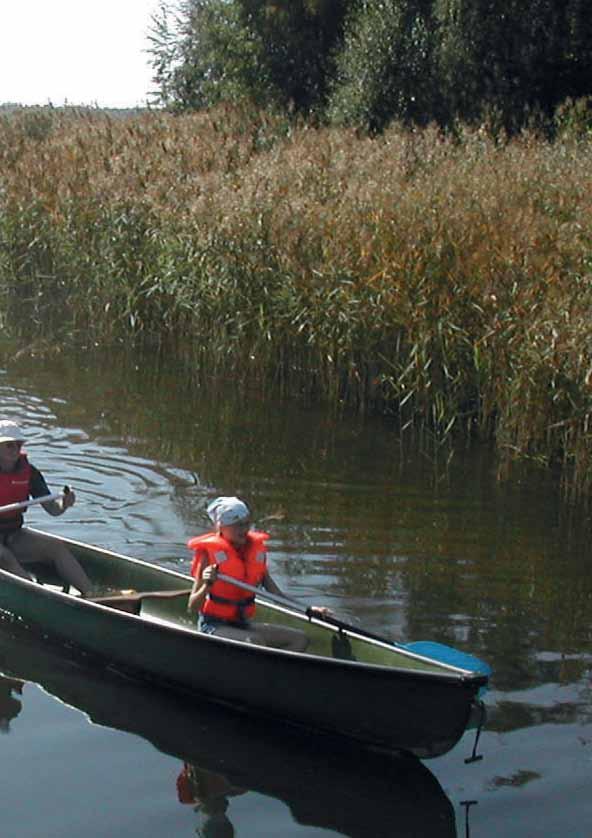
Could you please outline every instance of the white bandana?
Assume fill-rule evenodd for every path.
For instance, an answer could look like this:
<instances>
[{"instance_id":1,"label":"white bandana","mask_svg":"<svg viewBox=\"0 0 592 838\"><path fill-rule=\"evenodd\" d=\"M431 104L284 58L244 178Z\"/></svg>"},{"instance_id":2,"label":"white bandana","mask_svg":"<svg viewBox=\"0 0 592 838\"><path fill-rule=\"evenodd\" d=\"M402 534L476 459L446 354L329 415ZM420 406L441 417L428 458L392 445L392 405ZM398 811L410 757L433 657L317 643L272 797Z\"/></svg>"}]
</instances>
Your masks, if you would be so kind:
<instances>
[{"instance_id":1,"label":"white bandana","mask_svg":"<svg viewBox=\"0 0 592 838\"><path fill-rule=\"evenodd\" d=\"M207 506L207 513L211 521L217 526L230 526L240 521L247 520L250 518L250 511L244 502L235 497L218 497Z\"/></svg>"}]
</instances>

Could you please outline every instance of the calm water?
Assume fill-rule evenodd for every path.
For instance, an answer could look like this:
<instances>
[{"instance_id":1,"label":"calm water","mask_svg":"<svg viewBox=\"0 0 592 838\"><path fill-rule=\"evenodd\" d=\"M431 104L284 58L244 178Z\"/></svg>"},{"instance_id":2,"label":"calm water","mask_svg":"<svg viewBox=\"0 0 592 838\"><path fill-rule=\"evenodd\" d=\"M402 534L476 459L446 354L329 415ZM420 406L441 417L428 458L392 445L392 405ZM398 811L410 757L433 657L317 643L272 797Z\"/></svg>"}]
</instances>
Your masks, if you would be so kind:
<instances>
[{"instance_id":1,"label":"calm water","mask_svg":"<svg viewBox=\"0 0 592 838\"><path fill-rule=\"evenodd\" d=\"M345 619L400 640L435 639L479 655L494 667L493 685L486 697L489 719L480 741L481 762L465 765L474 741L469 733L449 755L420 765L351 752L202 706L193 706L133 683L18 634L9 623L0 624L1 785L3 834L20 838L92 836L312 836L575 836L592 835L592 697L590 689L592 580L588 520L562 508L552 479L532 469L518 468L506 484L497 483L495 462L486 450L460 452L449 466L400 446L389 422L338 417L295 403L277 403L258 390L244 389L239 379L198 385L182 368L164 368L155 360L99 350L72 358L48 350L31 359L4 345L0 350L1 415L19 420L29 433L28 456L45 473L52 490L67 484L77 489L78 504L57 520L35 507L28 512L29 524L179 569L188 568L187 538L206 529L205 504L216 494L240 494L250 501L259 524L273 534L272 570L286 592L306 603L326 604Z\"/></svg>"}]
</instances>

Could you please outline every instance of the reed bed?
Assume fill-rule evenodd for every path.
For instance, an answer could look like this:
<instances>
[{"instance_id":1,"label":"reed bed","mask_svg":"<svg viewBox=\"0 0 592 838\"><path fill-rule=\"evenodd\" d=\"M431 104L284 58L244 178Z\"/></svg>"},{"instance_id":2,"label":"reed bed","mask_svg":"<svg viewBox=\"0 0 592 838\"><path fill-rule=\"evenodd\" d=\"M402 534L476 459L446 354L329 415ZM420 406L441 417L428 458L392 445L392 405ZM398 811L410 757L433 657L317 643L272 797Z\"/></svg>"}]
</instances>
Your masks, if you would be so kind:
<instances>
[{"instance_id":1,"label":"reed bed","mask_svg":"<svg viewBox=\"0 0 592 838\"><path fill-rule=\"evenodd\" d=\"M562 136L552 143L528 133L506 141L464 127L447 137L432 126L418 131L394 126L375 139L345 130L296 126L272 114L221 108L216 111L178 117L155 112L118 120L98 112L20 112L0 121L0 290L5 321L27 332L56 334L76 340L148 339L215 373L236 375L334 404L393 413L403 432L425 435L440 449L476 436L496 444L503 467L516 458L533 458L547 466L559 464L567 495L589 498L592 478L592 332L592 146L586 138Z\"/></svg>"}]
</instances>

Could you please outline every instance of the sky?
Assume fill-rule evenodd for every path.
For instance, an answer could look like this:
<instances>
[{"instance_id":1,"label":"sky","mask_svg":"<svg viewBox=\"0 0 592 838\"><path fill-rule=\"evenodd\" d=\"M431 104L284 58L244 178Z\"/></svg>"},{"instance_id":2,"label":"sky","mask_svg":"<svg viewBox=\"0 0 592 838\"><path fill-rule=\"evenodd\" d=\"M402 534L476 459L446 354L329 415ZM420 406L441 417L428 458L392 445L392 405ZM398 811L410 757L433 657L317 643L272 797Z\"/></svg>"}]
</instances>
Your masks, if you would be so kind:
<instances>
[{"instance_id":1,"label":"sky","mask_svg":"<svg viewBox=\"0 0 592 838\"><path fill-rule=\"evenodd\" d=\"M0 0L0 104L11 102L24 105L94 105L100 107L126 108L145 104L153 87L149 57L145 51L149 45L147 37L152 15L158 10L159 0Z\"/></svg>"}]
</instances>

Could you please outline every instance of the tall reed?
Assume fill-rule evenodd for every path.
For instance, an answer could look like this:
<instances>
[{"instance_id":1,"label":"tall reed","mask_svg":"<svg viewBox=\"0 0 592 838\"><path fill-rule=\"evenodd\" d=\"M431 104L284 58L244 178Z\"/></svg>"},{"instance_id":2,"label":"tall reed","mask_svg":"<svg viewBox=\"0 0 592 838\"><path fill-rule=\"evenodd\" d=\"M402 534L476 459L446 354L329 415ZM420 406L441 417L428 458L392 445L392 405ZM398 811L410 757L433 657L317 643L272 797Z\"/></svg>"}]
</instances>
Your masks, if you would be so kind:
<instances>
[{"instance_id":1,"label":"tall reed","mask_svg":"<svg viewBox=\"0 0 592 838\"><path fill-rule=\"evenodd\" d=\"M414 131L395 126L374 140L343 130L295 126L272 114L221 108L213 112L177 117L155 112L120 121L98 112L45 114L38 122L26 111L0 121L0 287L6 320L22 328L63 333L97 341L146 336L219 373L234 372L333 403L394 413L402 431L428 434L440 445L475 435L496 442L502 466L518 456L561 465L566 492L588 497L592 472L591 327L592 279L592 147L586 137L548 141L527 133L508 142L461 126L454 136L443 136L435 127Z\"/></svg>"}]
</instances>

